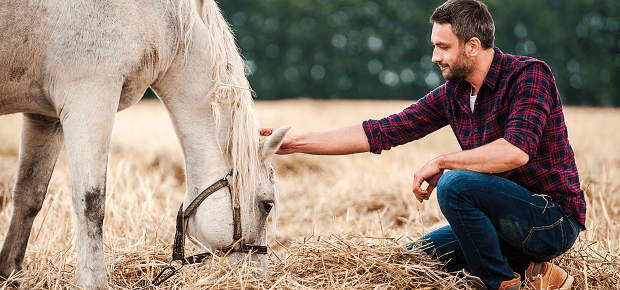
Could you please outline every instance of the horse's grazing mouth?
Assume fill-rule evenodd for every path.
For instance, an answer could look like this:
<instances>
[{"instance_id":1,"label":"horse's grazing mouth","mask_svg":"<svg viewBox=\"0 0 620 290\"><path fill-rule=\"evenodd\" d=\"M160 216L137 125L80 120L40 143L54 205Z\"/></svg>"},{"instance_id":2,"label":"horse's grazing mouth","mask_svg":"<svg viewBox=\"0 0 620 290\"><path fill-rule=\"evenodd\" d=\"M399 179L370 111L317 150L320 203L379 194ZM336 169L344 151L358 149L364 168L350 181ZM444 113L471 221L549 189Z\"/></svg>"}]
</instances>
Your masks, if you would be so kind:
<instances>
[{"instance_id":1,"label":"horse's grazing mouth","mask_svg":"<svg viewBox=\"0 0 620 290\"><path fill-rule=\"evenodd\" d=\"M213 254L209 252L206 252L185 258L184 251L184 244L186 231L187 221L196 211L198 207L204 200L217 191L226 187L230 189L229 180L233 173L229 173L223 178L217 181L200 193L188 206L184 211L182 203L177 215L176 230L173 248L172 261L180 261L184 264L190 264L199 263ZM267 247L247 244L244 242L242 234L243 232L240 217L240 208L237 206L233 206L233 224L234 228L233 237L233 243L226 247L220 248L219 251L224 254L235 252L261 254L267 254ZM238 195L231 195L233 199L238 198ZM238 204L238 201L233 201L233 204Z\"/></svg>"}]
</instances>

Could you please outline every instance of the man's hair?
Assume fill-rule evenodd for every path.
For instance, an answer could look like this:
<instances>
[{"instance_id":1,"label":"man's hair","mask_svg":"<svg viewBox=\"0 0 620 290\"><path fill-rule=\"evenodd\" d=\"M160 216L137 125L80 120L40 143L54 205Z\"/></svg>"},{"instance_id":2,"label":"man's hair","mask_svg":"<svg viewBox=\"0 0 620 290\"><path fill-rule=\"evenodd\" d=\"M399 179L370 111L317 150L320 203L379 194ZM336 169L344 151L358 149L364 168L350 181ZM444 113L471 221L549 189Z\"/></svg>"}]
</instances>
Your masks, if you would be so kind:
<instances>
[{"instance_id":1,"label":"man's hair","mask_svg":"<svg viewBox=\"0 0 620 290\"><path fill-rule=\"evenodd\" d=\"M430 18L430 23L434 23L441 24L448 23L452 25L451 30L463 45L473 37L480 39L482 47L486 49L494 47L494 36L495 28L493 19L487 7L483 2L476 0L448 0L434 11Z\"/></svg>"}]
</instances>

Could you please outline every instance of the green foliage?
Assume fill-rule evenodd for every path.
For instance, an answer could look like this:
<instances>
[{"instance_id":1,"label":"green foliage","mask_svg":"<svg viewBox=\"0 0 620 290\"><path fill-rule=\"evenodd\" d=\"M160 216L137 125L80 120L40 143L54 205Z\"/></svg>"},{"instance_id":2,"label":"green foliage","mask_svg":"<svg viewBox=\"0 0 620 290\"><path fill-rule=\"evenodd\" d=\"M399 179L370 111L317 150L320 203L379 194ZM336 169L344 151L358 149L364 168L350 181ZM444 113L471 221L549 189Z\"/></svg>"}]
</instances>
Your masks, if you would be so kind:
<instances>
[{"instance_id":1,"label":"green foliage","mask_svg":"<svg viewBox=\"0 0 620 290\"><path fill-rule=\"evenodd\" d=\"M402 0L365 1L359 0L227 0L218 2L225 16L232 26L243 56L250 71L248 78L259 100L304 97L324 99L331 98L354 99L419 99L444 81L437 66L431 62L432 47L429 40L431 28L428 17L444 1ZM506 53L532 56L547 62L553 70L564 104L579 105L620 106L620 0L486 0L496 24L496 45Z\"/></svg>"}]
</instances>

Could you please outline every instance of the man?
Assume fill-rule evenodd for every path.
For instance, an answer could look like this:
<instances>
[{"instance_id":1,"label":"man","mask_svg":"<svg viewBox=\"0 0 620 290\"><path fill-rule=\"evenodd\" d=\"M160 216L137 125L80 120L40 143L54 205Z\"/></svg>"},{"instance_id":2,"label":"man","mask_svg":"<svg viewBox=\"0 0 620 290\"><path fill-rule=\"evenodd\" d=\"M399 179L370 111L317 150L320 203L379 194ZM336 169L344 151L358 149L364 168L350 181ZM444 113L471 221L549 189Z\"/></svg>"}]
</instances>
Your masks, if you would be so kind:
<instances>
[{"instance_id":1,"label":"man","mask_svg":"<svg viewBox=\"0 0 620 290\"><path fill-rule=\"evenodd\" d=\"M494 23L486 5L477 0L449 0L435 10L430 19L433 24L431 38L434 48L432 60L440 66L445 83L402 112L380 120L369 120L357 125L323 133L286 137L279 154L298 152L313 154L348 154L362 152L377 153L420 138L447 125L451 126L463 151L438 157L428 163L414 175L413 192L420 203L427 199L436 187L440 208L450 224L423 237L419 242L431 245L427 251L445 261L450 272L465 269L478 289L519 289L522 277L531 289L569 289L574 279L560 268L547 262L568 250L573 244L581 229L585 229L585 203L565 125L560 98L549 67L540 60L506 54L494 47ZM269 135L272 129L262 129L262 135Z\"/></svg>"}]
</instances>

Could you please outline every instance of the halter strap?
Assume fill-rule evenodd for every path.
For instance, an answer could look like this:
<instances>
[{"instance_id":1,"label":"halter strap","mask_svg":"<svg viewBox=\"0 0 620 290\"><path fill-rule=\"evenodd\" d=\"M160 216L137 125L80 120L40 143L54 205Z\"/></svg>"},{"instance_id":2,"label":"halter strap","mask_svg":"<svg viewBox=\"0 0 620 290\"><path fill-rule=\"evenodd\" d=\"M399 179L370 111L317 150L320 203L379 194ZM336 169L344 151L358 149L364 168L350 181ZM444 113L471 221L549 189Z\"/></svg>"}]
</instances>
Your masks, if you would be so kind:
<instances>
[{"instance_id":1,"label":"halter strap","mask_svg":"<svg viewBox=\"0 0 620 290\"><path fill-rule=\"evenodd\" d=\"M180 260L183 265L198 263L213 255L210 253L202 253L188 257L184 257L185 234L187 227L187 222L190 216L194 214L199 205L208 197L217 191L225 187L230 187L228 180L228 175L214 183L197 196L184 211L182 203L177 214L176 229L173 247L172 261ZM234 242L228 247L219 249L221 253L240 252L262 254L267 254L267 246L247 245L242 241L242 231L240 215L240 209L238 205L238 200L233 199L233 219L234 231L233 236Z\"/></svg>"},{"instance_id":2,"label":"halter strap","mask_svg":"<svg viewBox=\"0 0 620 290\"><path fill-rule=\"evenodd\" d=\"M230 186L227 179L228 175L225 177L217 181L207 188L194 199L187 208L184 213L184 218L186 219L190 217L196 210L199 205L208 197L220 189Z\"/></svg>"},{"instance_id":3,"label":"halter strap","mask_svg":"<svg viewBox=\"0 0 620 290\"><path fill-rule=\"evenodd\" d=\"M217 191L225 187L230 187L228 180L229 173L226 177L217 181L202 192L193 200L184 212L182 203L177 214L176 229L174 240L172 258L169 265L163 268L155 278L149 284L142 287L133 288L132 290L141 290L159 285L171 277L185 265L199 263L212 256L212 253L202 253L187 257L184 256L185 233L188 219L196 210L199 205L208 197ZM267 254L267 246L247 245L243 242L241 235L242 235L239 204L238 197L231 192L233 207L234 241L229 247L221 248L218 250L226 255L232 252L238 252L258 254ZM171 265L175 261L181 261L181 266L176 268Z\"/></svg>"}]
</instances>

